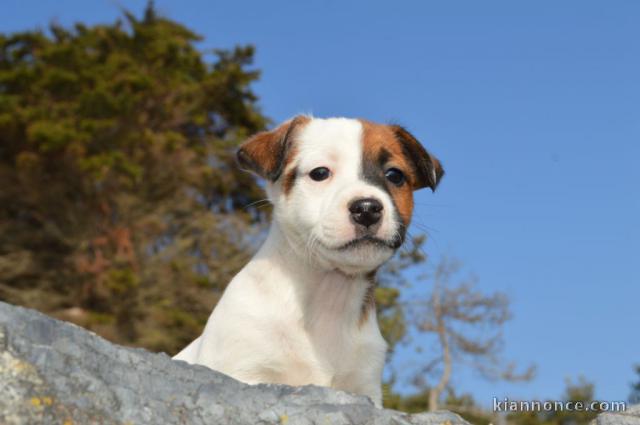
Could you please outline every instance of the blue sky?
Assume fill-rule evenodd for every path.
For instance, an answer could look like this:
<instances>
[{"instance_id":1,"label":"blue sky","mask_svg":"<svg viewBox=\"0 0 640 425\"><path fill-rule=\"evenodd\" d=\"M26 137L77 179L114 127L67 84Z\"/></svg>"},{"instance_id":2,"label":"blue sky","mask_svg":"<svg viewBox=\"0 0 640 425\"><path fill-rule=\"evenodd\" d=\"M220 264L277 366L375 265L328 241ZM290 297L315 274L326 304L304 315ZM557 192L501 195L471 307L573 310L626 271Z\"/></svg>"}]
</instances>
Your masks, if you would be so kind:
<instances>
[{"instance_id":1,"label":"blue sky","mask_svg":"<svg viewBox=\"0 0 640 425\"><path fill-rule=\"evenodd\" d=\"M514 317L505 328L505 357L524 364L538 364L538 378L528 384L488 383L466 369L455 375L454 384L488 406L493 396L514 398L559 397L566 377L582 375L595 382L597 397L606 400L627 399L633 364L640 361L640 140L640 2L634 1L438 1L388 2L378 1L176 1L158 0L160 12L183 23L205 37L201 48L228 47L238 43L253 43L257 46L256 67L264 72L256 87L264 113L277 122L301 112L324 116L343 115L403 123L443 162L447 173L437 193L418 192L415 233L426 227L431 237L425 249L435 260L443 255L455 256L480 278L479 287L485 291L505 291L511 298ZM67 0L3 0L0 31L6 32L44 26L53 19L65 25L78 20L90 23L113 21L122 6L141 14L145 1Z\"/></svg>"}]
</instances>

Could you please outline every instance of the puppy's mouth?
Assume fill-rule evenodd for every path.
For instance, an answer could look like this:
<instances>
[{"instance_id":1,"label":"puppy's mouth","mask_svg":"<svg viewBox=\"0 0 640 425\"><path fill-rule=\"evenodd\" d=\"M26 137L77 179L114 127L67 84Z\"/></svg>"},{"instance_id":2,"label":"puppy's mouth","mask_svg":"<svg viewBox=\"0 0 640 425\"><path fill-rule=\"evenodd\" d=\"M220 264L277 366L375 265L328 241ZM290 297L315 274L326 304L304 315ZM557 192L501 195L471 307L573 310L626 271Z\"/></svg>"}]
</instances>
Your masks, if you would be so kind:
<instances>
[{"instance_id":1,"label":"puppy's mouth","mask_svg":"<svg viewBox=\"0 0 640 425\"><path fill-rule=\"evenodd\" d=\"M392 240L386 240L370 235L366 235L354 239L336 248L337 250L342 251L346 251L355 248L363 246L368 245L378 246L382 248L395 249L399 248L403 241L399 238L395 238Z\"/></svg>"}]
</instances>

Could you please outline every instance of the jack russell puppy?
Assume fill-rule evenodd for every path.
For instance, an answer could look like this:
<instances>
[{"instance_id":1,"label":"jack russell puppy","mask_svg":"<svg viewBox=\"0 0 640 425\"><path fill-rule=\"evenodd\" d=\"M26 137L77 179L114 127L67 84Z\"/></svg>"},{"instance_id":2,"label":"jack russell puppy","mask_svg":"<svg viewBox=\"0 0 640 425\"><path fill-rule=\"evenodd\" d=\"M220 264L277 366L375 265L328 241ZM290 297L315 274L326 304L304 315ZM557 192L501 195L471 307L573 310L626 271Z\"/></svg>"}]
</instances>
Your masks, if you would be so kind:
<instances>
[{"instance_id":1,"label":"jack russell puppy","mask_svg":"<svg viewBox=\"0 0 640 425\"><path fill-rule=\"evenodd\" d=\"M299 115L271 131L258 133L243 144L237 154L238 164L266 180L266 191L273 208L273 221L266 241L247 265L233 278L210 316L202 334L173 358L204 365L250 384L276 383L296 386L310 384L325 386L369 396L378 407L382 402L381 378L387 346L378 327L374 298L374 273L402 244L412 215L414 190L428 187L434 190L443 174L439 161L425 150L412 134L400 126L378 124L364 120L340 118L321 119Z\"/></svg>"}]
</instances>

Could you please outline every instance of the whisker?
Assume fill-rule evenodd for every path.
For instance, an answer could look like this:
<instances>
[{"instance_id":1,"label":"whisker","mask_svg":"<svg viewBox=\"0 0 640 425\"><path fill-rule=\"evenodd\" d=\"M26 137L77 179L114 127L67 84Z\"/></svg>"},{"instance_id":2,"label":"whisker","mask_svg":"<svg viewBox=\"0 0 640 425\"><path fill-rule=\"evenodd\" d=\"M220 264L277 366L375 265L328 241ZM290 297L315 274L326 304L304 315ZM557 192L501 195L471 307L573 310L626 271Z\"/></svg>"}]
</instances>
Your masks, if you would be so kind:
<instances>
[{"instance_id":1,"label":"whisker","mask_svg":"<svg viewBox=\"0 0 640 425\"><path fill-rule=\"evenodd\" d=\"M454 205L444 204L435 204L419 202L414 202L414 205L419 206L429 207L442 208L454 208Z\"/></svg>"},{"instance_id":2,"label":"whisker","mask_svg":"<svg viewBox=\"0 0 640 425\"><path fill-rule=\"evenodd\" d=\"M414 227L426 234L430 237L432 232L438 232L437 229L429 226L418 223L414 223Z\"/></svg>"},{"instance_id":3,"label":"whisker","mask_svg":"<svg viewBox=\"0 0 640 425\"><path fill-rule=\"evenodd\" d=\"M265 199L261 199L251 203L245 206L243 209L245 209L245 210L253 206L259 205L261 206L265 204L266 203L270 203L270 200L266 198Z\"/></svg>"},{"instance_id":4,"label":"whisker","mask_svg":"<svg viewBox=\"0 0 640 425\"><path fill-rule=\"evenodd\" d=\"M306 263L308 264L312 264L313 252L314 246L317 241L317 237L312 231L309 235L305 244L304 257Z\"/></svg>"}]
</instances>

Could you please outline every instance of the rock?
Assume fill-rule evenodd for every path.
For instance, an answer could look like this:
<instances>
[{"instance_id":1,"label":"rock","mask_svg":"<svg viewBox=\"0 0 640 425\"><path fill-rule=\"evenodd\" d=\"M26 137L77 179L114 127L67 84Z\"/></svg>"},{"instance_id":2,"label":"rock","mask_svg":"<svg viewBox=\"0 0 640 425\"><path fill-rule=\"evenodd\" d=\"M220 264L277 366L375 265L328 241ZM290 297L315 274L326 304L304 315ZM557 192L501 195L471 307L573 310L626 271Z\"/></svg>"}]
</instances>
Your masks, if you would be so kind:
<instances>
[{"instance_id":1,"label":"rock","mask_svg":"<svg viewBox=\"0 0 640 425\"><path fill-rule=\"evenodd\" d=\"M595 420L590 423L593 425L640 425L640 404L630 406L623 412L609 412L600 414Z\"/></svg>"},{"instance_id":2,"label":"rock","mask_svg":"<svg viewBox=\"0 0 640 425\"><path fill-rule=\"evenodd\" d=\"M292 424L468 424L458 416L448 411L410 415L391 410L375 408L368 398L326 388L312 386L294 387L279 385L265 385L249 386L208 368L173 360L166 355L114 345L94 334L72 324L56 320L34 311L0 302L0 424L90 424L94 423L107 424Z\"/></svg>"}]
</instances>

